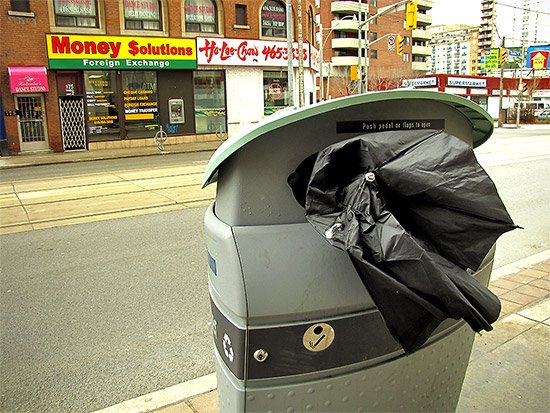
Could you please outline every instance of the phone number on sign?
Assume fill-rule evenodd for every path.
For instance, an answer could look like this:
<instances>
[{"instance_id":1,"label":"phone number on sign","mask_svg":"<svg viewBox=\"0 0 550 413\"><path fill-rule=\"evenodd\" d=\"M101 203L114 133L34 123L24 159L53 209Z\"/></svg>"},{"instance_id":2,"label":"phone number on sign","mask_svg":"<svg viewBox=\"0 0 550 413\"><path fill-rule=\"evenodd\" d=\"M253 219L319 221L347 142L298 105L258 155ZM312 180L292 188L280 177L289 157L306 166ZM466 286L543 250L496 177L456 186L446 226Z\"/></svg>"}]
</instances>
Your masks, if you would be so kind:
<instances>
[{"instance_id":1,"label":"phone number on sign","mask_svg":"<svg viewBox=\"0 0 550 413\"><path fill-rule=\"evenodd\" d=\"M266 61L269 59L281 59L288 60L288 50L286 47L270 46L264 46L262 53ZM292 59L299 59L299 49L293 47L293 52ZM307 58L307 49L303 48L303 59L306 60Z\"/></svg>"}]
</instances>

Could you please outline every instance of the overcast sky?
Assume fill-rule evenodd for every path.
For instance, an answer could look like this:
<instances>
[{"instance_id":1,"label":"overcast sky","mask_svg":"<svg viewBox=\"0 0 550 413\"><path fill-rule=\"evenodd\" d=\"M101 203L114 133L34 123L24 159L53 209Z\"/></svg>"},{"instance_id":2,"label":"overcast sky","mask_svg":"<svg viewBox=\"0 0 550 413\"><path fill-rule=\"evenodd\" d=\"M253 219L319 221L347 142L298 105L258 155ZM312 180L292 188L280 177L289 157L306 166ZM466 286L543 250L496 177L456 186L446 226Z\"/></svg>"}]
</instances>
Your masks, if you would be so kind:
<instances>
[{"instance_id":1,"label":"overcast sky","mask_svg":"<svg viewBox=\"0 0 550 413\"><path fill-rule=\"evenodd\" d=\"M455 24L465 24L477 26L480 25L481 19L481 0L433 0L433 7L429 12L433 17L433 25L446 24L446 25Z\"/></svg>"}]
</instances>

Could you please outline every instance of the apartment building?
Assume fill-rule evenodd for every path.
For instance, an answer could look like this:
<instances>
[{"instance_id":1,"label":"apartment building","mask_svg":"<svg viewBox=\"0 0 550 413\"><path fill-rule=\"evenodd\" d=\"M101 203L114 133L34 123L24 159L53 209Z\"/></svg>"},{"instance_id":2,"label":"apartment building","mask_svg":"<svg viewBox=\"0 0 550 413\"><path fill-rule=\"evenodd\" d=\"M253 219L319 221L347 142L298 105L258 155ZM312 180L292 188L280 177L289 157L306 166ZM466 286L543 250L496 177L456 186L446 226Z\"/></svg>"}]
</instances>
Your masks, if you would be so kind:
<instances>
[{"instance_id":1,"label":"apartment building","mask_svg":"<svg viewBox=\"0 0 550 413\"><path fill-rule=\"evenodd\" d=\"M493 0L481 0L481 9L482 17L479 35L479 56L478 71L481 72L481 57L485 50L501 47L504 43L505 48L517 48L541 45L547 45L550 41L549 31L550 23L550 16L548 12L549 0L508 0L504 3Z\"/></svg>"},{"instance_id":2,"label":"apartment building","mask_svg":"<svg viewBox=\"0 0 550 413\"><path fill-rule=\"evenodd\" d=\"M215 140L237 132L289 104L286 2L281 0L7 0L0 2L1 74L0 87L7 144L10 154L32 151L64 151L153 145L153 136L162 128L168 135L168 144ZM302 0L303 62L304 91L307 104L314 102L315 80L319 65L319 54L314 42L314 0ZM293 77L298 85L297 0L293 0L291 9L294 64ZM293 100L298 101L298 87Z\"/></svg>"},{"instance_id":3,"label":"apartment building","mask_svg":"<svg viewBox=\"0 0 550 413\"><path fill-rule=\"evenodd\" d=\"M479 27L475 27L461 24L457 25L445 26L431 26L432 38L429 44L432 49L430 58L428 59L431 73L442 73L462 75L476 75L478 70Z\"/></svg>"},{"instance_id":4,"label":"apartment building","mask_svg":"<svg viewBox=\"0 0 550 413\"><path fill-rule=\"evenodd\" d=\"M318 43L322 44L323 67L322 69L324 98L335 97L357 93L359 86L358 81L353 81L353 73L359 65L361 73L368 73L368 91L398 87L401 79L426 73L431 69L426 59L432 54L428 44L432 34L426 29L432 24L432 16L426 13L432 6L432 0L418 0L417 27L412 30L405 30L405 11L401 10L375 18L367 24L363 24L384 8L398 2L391 0L376 0L334 1L317 0L317 22L322 29L318 34ZM403 36L404 42L402 54L396 54L396 35Z\"/></svg>"}]
</instances>

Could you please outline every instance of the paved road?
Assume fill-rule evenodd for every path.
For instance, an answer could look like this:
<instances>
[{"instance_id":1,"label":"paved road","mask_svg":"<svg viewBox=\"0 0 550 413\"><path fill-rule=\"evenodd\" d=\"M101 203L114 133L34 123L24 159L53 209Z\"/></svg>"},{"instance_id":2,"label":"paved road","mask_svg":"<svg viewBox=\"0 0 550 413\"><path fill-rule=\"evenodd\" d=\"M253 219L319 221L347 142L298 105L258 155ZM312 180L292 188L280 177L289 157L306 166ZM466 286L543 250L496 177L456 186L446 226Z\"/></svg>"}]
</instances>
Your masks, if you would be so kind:
<instances>
[{"instance_id":1,"label":"paved road","mask_svg":"<svg viewBox=\"0 0 550 413\"><path fill-rule=\"evenodd\" d=\"M478 159L494 181L503 200L510 214L516 223L525 229L516 230L503 235L498 241L495 259L495 268L501 267L550 248L550 222L547 218L550 214L550 149L550 127L540 126L533 127L525 126L520 129L497 129L492 137L486 144L475 150Z\"/></svg>"},{"instance_id":2,"label":"paved road","mask_svg":"<svg viewBox=\"0 0 550 413\"><path fill-rule=\"evenodd\" d=\"M1 235L0 261L3 265L0 289L0 337L2 369L0 403L0 411L88 411L104 407L212 372L211 346L202 218L205 206L167 212ZM496 182L500 192L516 222L526 228L503 237L497 249L497 267L546 249L550 243L549 205L550 199L548 131L499 130L493 139L477 150L480 160ZM65 176L68 172L52 167L16 171L29 180L37 172L51 176ZM119 169L132 169L125 160L115 162ZM152 163L155 158L165 161L167 157L148 157L147 162ZM2 170L2 179L12 180ZM100 171L86 170L88 174Z\"/></svg>"},{"instance_id":3,"label":"paved road","mask_svg":"<svg viewBox=\"0 0 550 413\"><path fill-rule=\"evenodd\" d=\"M209 302L205 262L205 245L202 220L205 207L8 234L0 236L2 271L0 287L0 344L1 348L0 411L92 411L213 372Z\"/></svg>"}]
</instances>

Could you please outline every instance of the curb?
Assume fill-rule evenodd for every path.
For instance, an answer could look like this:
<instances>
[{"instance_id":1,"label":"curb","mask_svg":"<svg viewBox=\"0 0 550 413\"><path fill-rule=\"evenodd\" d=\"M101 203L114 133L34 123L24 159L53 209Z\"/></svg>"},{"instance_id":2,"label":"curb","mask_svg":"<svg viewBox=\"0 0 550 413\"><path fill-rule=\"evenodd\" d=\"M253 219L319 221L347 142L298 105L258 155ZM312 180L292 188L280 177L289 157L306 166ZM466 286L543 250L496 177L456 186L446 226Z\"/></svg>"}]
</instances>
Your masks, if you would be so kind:
<instances>
[{"instance_id":1,"label":"curb","mask_svg":"<svg viewBox=\"0 0 550 413\"><path fill-rule=\"evenodd\" d=\"M550 249L531 256L492 271L491 276L491 281L495 281L504 276L511 275L526 269L531 266L535 265L548 259L550 259Z\"/></svg>"},{"instance_id":2,"label":"curb","mask_svg":"<svg viewBox=\"0 0 550 413\"><path fill-rule=\"evenodd\" d=\"M97 411L96 413L113 413L142 412L151 412L182 403L191 398L208 392L216 389L217 385L216 374L211 372L211 374L183 383L120 403L116 405Z\"/></svg>"},{"instance_id":3,"label":"curb","mask_svg":"<svg viewBox=\"0 0 550 413\"><path fill-rule=\"evenodd\" d=\"M25 155L17 155L0 158L0 170L28 167L48 165L85 162L116 159L178 154L186 153L205 152L215 151L220 146L220 142L216 141L209 141L207 142L178 145L167 145L164 151L160 151L155 147L149 147L137 148L133 150L129 148L117 149L102 149L91 151L80 151L42 154L37 153Z\"/></svg>"}]
</instances>

